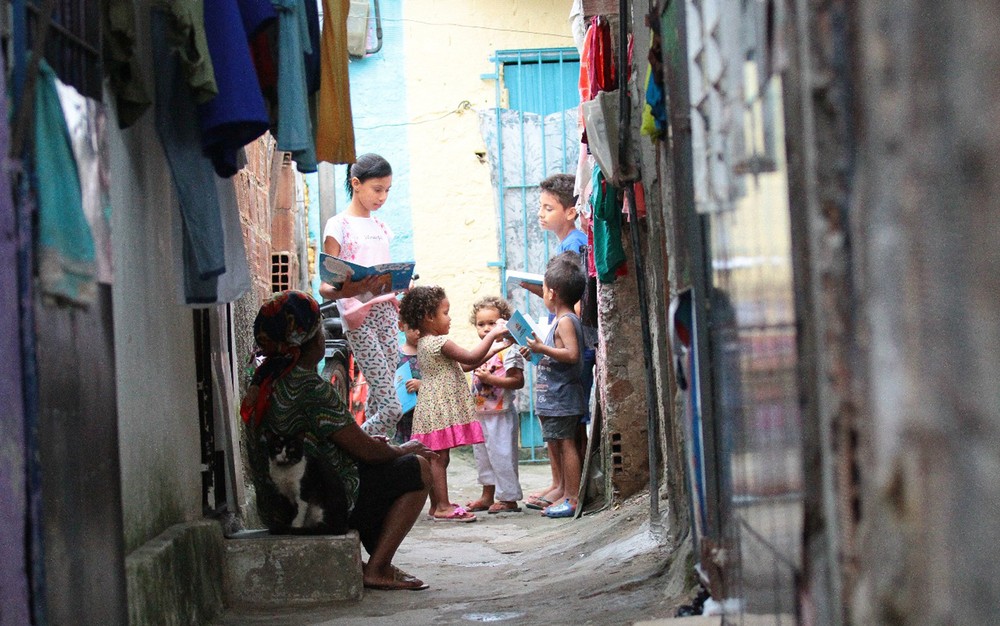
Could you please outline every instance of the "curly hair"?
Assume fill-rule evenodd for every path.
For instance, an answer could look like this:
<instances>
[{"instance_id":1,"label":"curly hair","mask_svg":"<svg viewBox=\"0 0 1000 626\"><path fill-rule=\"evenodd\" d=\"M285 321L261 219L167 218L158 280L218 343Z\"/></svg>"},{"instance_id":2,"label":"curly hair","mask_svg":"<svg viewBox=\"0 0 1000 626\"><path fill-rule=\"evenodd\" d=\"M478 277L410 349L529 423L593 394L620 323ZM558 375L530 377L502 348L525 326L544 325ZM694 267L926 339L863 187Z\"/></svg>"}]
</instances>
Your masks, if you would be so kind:
<instances>
[{"instance_id":1,"label":"curly hair","mask_svg":"<svg viewBox=\"0 0 1000 626\"><path fill-rule=\"evenodd\" d=\"M577 197L574 192L575 182L575 178L569 174L553 174L543 180L539 185L540 191L545 191L555 196L563 207L567 209L575 207Z\"/></svg>"},{"instance_id":2,"label":"curly hair","mask_svg":"<svg viewBox=\"0 0 1000 626\"><path fill-rule=\"evenodd\" d=\"M502 319L509 320L513 313L512 307L508 301L497 296L484 296L478 300L473 304L472 311L470 318L470 323L475 326L477 313L481 310L486 309L492 309L496 310Z\"/></svg>"},{"instance_id":3,"label":"curly hair","mask_svg":"<svg viewBox=\"0 0 1000 626\"><path fill-rule=\"evenodd\" d=\"M582 269L579 255L571 251L566 251L550 259L544 274L544 280L549 289L555 292L560 300L565 304L572 307L580 300L586 287L586 277Z\"/></svg>"},{"instance_id":4,"label":"curly hair","mask_svg":"<svg viewBox=\"0 0 1000 626\"><path fill-rule=\"evenodd\" d=\"M445 291L440 286L427 286L423 285L414 287L405 294L400 304L399 317L405 324L414 329L419 329L421 323L429 316L434 314L440 304L446 297Z\"/></svg>"}]
</instances>

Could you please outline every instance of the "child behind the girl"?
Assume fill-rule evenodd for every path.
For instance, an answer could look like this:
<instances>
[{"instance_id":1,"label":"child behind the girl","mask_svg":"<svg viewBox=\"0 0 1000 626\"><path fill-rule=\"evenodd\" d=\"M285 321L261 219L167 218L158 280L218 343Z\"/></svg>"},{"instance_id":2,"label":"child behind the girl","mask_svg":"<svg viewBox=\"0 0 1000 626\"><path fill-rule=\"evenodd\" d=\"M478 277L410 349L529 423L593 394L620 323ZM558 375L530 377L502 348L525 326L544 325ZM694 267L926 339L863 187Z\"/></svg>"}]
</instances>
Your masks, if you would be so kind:
<instances>
[{"instance_id":1,"label":"child behind the girl","mask_svg":"<svg viewBox=\"0 0 1000 626\"><path fill-rule=\"evenodd\" d=\"M476 408L483 430L485 442L474 446L474 453L482 490L481 498L466 505L470 511L486 511L490 513L521 512L517 502L523 497L518 474L518 415L514 405L514 390L524 387L524 361L518 349L500 342L491 350L499 350L484 364L474 371L472 387ZM507 300L487 295L473 305L471 320L481 338L485 338L500 320L509 320L513 312Z\"/></svg>"},{"instance_id":2,"label":"child behind the girl","mask_svg":"<svg viewBox=\"0 0 1000 626\"><path fill-rule=\"evenodd\" d=\"M399 367L409 363L412 379L406 382L406 390L411 393L419 394L421 383L421 373L417 356L417 347L419 332L411 328L400 319L399 326L405 337L404 343L399 346ZM396 434L393 440L395 444L401 445L412 438L412 424L415 407L404 413L397 426Z\"/></svg>"},{"instance_id":3,"label":"child behind the girl","mask_svg":"<svg viewBox=\"0 0 1000 626\"><path fill-rule=\"evenodd\" d=\"M414 414L412 437L440 454L431 463L432 489L429 513L435 521L452 521L469 522L477 520L476 516L450 501L447 483L447 469L450 458L449 450L454 447L482 443L484 439L481 425L477 419L473 399L460 364L476 367L485 360L491 347L506 331L505 325L497 325L483 337L480 343L470 350L462 348L447 338L450 327L449 302L443 289L435 286L419 286L410 290L404 297L400 306L400 317L409 327L419 330L417 355L422 372L421 391Z\"/></svg>"}]
</instances>

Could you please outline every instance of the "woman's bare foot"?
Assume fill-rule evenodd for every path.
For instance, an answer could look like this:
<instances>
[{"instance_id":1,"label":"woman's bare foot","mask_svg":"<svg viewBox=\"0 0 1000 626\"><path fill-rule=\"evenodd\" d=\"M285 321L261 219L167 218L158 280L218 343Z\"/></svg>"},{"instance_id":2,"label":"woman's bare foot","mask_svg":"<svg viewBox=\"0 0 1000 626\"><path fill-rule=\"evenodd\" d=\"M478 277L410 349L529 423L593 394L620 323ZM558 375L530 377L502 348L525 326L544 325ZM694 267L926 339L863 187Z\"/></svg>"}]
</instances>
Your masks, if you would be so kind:
<instances>
[{"instance_id":1,"label":"woman's bare foot","mask_svg":"<svg viewBox=\"0 0 1000 626\"><path fill-rule=\"evenodd\" d=\"M364 563L363 568L363 584L365 588L380 590L426 590L429 586L421 580L404 572L395 566L391 565L378 571Z\"/></svg>"}]
</instances>

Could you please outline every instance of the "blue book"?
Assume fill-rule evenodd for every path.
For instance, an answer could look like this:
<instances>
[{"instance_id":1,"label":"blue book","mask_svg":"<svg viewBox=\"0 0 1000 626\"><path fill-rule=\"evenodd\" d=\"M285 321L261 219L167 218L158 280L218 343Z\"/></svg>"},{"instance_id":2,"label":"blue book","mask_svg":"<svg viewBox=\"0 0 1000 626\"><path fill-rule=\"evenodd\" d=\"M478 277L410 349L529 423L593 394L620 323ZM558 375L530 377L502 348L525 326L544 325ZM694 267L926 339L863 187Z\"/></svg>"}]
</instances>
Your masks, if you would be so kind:
<instances>
[{"instance_id":1,"label":"blue book","mask_svg":"<svg viewBox=\"0 0 1000 626\"><path fill-rule=\"evenodd\" d=\"M404 414L415 408L417 400L417 394L406 390L406 382L413 379L411 366L409 362L404 362L397 370L395 374L395 388Z\"/></svg>"},{"instance_id":2,"label":"blue book","mask_svg":"<svg viewBox=\"0 0 1000 626\"><path fill-rule=\"evenodd\" d=\"M535 328L525 316L520 311L515 310L511 317L507 322L506 327L515 341L522 346L527 346L527 340L536 332ZM531 351L530 358L531 363L537 366L543 355ZM544 339L540 335L538 339Z\"/></svg>"},{"instance_id":3,"label":"blue book","mask_svg":"<svg viewBox=\"0 0 1000 626\"><path fill-rule=\"evenodd\" d=\"M321 280L339 289L348 278L353 281L359 281L370 276L379 276L379 285L386 288L383 290L376 289L376 293L382 293L402 291L409 288L415 266L415 262L393 262L380 264L372 266L364 266L324 253L320 253L319 262L319 271Z\"/></svg>"}]
</instances>

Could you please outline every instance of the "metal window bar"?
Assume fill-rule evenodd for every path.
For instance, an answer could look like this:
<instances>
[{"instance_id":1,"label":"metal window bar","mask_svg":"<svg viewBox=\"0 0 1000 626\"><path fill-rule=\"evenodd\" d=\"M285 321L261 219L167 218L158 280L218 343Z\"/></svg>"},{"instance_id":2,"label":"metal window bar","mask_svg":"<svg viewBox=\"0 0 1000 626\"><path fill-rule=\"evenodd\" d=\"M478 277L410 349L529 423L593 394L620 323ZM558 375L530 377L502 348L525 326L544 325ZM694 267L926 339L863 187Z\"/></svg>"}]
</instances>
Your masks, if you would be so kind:
<instances>
[{"instance_id":1,"label":"metal window bar","mask_svg":"<svg viewBox=\"0 0 1000 626\"><path fill-rule=\"evenodd\" d=\"M95 2L84 0L56 0L49 23L50 32L45 42L45 58L63 82L76 88L82 95L98 100L102 100L101 45L101 31L99 5ZM39 19L44 19L41 0L29 0L23 3L23 9L26 13L27 38L26 44L29 49L34 45L33 39Z\"/></svg>"}]
</instances>

